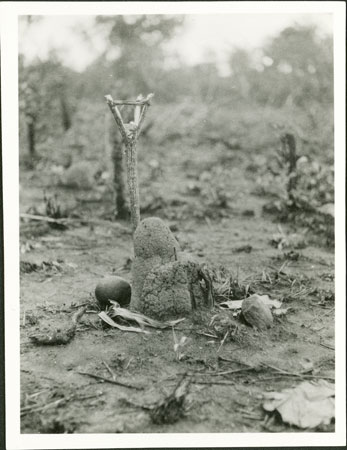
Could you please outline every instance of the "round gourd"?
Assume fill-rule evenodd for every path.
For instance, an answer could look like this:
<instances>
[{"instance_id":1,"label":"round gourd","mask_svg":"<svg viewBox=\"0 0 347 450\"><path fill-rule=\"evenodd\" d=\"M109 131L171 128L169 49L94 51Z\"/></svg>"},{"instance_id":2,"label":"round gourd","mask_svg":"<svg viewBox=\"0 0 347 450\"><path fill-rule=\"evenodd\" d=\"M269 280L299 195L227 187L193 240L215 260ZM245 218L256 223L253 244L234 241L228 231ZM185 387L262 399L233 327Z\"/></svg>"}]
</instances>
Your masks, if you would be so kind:
<instances>
[{"instance_id":1,"label":"round gourd","mask_svg":"<svg viewBox=\"0 0 347 450\"><path fill-rule=\"evenodd\" d=\"M131 293L131 287L129 283L124 279L120 277L116 276L109 276L101 280L97 285L95 291L95 296L99 303L103 309L112 304L108 301L111 300L116 301L122 307L130 305Z\"/></svg>"}]
</instances>

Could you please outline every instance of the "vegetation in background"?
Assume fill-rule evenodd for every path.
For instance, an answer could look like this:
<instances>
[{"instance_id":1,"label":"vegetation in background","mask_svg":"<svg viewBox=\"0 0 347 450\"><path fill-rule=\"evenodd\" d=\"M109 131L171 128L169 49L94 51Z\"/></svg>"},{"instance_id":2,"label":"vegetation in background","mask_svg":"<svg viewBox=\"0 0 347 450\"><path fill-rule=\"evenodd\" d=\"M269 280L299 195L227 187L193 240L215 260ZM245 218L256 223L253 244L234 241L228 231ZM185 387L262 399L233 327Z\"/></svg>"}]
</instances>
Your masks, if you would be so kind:
<instances>
[{"instance_id":1,"label":"vegetation in background","mask_svg":"<svg viewBox=\"0 0 347 450\"><path fill-rule=\"evenodd\" d=\"M324 232L329 228L329 243L333 234L333 219L320 211L333 202L333 37L321 37L314 27L295 25L287 28L256 50L232 49L229 59L231 74L222 78L213 60L191 67L182 63L177 55L168 59L165 47L172 37L182 29L184 21L182 16L140 15L136 16L100 16L95 19L95 30L104 34L107 43L105 52L81 73L77 73L63 65L53 52L47 60L28 63L19 55L20 149L21 161L29 162L32 168L40 160L66 168L78 161L94 161L94 175L102 184L111 178L109 159L110 144L105 141L105 108L102 95L110 93L115 97L130 98L139 92L155 92L156 114L149 116L143 135L145 147L179 145L189 151L189 147L209 146L212 152L220 156L210 175L211 180L197 180L199 194L208 207L214 202L216 207L226 209L232 195L223 184L224 171L217 168L232 160L236 163L241 154L249 159L249 171L244 175L256 177L258 193L273 200L267 210L275 213L278 218ZM287 160L278 154L284 135L292 135L296 144L296 163L294 179L296 184L288 190Z\"/></svg>"}]
</instances>

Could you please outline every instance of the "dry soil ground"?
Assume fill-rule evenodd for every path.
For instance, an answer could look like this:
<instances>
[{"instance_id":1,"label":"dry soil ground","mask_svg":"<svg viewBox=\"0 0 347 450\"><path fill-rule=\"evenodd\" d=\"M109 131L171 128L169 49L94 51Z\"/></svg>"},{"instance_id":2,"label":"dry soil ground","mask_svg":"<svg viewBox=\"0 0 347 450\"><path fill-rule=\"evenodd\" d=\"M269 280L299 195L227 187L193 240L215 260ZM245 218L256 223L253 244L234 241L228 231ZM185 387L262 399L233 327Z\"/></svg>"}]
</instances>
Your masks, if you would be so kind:
<instances>
[{"instance_id":1,"label":"dry soil ground","mask_svg":"<svg viewBox=\"0 0 347 450\"><path fill-rule=\"evenodd\" d=\"M220 288L228 271L242 286L250 285L254 291L283 301L285 307L291 307L286 315L276 319L271 330L260 332L240 323L240 330L220 347L225 331L221 317L230 314L219 309L184 321L175 327L177 337L188 337L180 361L174 351L172 330L154 330L148 335L121 331L105 327L92 309L93 293L98 280L107 274L117 274L131 281L132 238L127 223L107 221L112 205L107 189L71 190L58 186L44 163L37 171L21 170L20 212L42 212L44 189L50 196L57 192L60 204L86 219L84 224L70 225L67 230L52 229L44 222L21 221L21 262L37 263L38 267L22 264L21 283L21 433L89 433L226 432L303 431L285 424L276 416L269 423L262 407L263 393L295 386L303 379L292 374L308 369L307 376L314 378L334 378L334 250L317 246L318 241L307 233L304 248L279 249L269 244L274 233L278 233L278 224L261 212L264 199L255 194L255 174L247 168L249 160L224 147L182 149L174 143L170 149L150 149L140 156L141 192L144 216L160 216L170 225L182 247L223 275L215 287ZM192 382L185 404L185 415L174 424L154 424L147 410L140 407L162 399L171 392L185 371L192 375ZM91 306L80 322L74 339L68 345L38 346L28 336L49 324L69 321L80 305L89 302ZM138 390L108 383L79 374L85 372L111 378L104 362L108 364L118 380L142 388ZM223 188L229 197L226 206L215 184L221 177L218 170L223 170ZM208 323L216 313L221 325L213 330ZM293 232L288 226L281 224L285 233ZM333 430L334 424L319 429ZM91 224L92 219L103 221Z\"/></svg>"}]
</instances>

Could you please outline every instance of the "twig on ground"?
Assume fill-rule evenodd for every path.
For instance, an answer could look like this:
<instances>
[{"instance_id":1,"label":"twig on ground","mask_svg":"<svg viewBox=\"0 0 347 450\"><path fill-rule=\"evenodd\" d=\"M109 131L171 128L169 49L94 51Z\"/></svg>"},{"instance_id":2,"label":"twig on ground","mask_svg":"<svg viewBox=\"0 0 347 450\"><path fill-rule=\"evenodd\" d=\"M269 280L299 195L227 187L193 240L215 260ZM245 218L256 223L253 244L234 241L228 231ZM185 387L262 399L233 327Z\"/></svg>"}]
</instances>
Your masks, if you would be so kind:
<instances>
[{"instance_id":1,"label":"twig on ground","mask_svg":"<svg viewBox=\"0 0 347 450\"><path fill-rule=\"evenodd\" d=\"M152 410L155 405L146 405L140 404L126 398L124 398L120 399L122 403L123 403L127 405L146 410Z\"/></svg>"},{"instance_id":2,"label":"twig on ground","mask_svg":"<svg viewBox=\"0 0 347 450\"><path fill-rule=\"evenodd\" d=\"M42 405L40 406L34 405L21 408L21 416L30 413L44 411L49 408L58 406L62 403L67 402L73 400L84 400L92 398L98 397L104 393L95 393L97 394L85 395L87 396L78 397L74 395L72 395L68 397L64 397L47 404ZM47 391L47 389L45 390L38 393L38 394L42 392Z\"/></svg>"},{"instance_id":3,"label":"twig on ground","mask_svg":"<svg viewBox=\"0 0 347 450\"><path fill-rule=\"evenodd\" d=\"M277 372L279 372L285 374L290 374L290 373L282 369L272 365L265 363L261 363L261 366L267 367L276 371Z\"/></svg>"},{"instance_id":4,"label":"twig on ground","mask_svg":"<svg viewBox=\"0 0 347 450\"><path fill-rule=\"evenodd\" d=\"M105 361L102 361L104 365L108 371L111 375L114 382L116 379L116 375L115 373Z\"/></svg>"},{"instance_id":5,"label":"twig on ground","mask_svg":"<svg viewBox=\"0 0 347 450\"><path fill-rule=\"evenodd\" d=\"M235 382L230 382L219 380L214 381L214 380L203 381L199 381L195 380L191 382L194 384L205 385L235 385Z\"/></svg>"},{"instance_id":6,"label":"twig on ground","mask_svg":"<svg viewBox=\"0 0 347 450\"><path fill-rule=\"evenodd\" d=\"M224 361L234 363L241 364L251 368L253 368L253 366L247 363L237 360L235 360L229 359L223 356L219 355L218 354L218 359ZM238 347L236 348L241 348L239 347Z\"/></svg>"},{"instance_id":7,"label":"twig on ground","mask_svg":"<svg viewBox=\"0 0 347 450\"><path fill-rule=\"evenodd\" d=\"M21 213L20 216L20 218L33 220L39 221L43 221L51 223L60 224L65 224L67 219L64 218L60 219L56 219L46 216L35 215L23 213Z\"/></svg>"},{"instance_id":8,"label":"twig on ground","mask_svg":"<svg viewBox=\"0 0 347 450\"><path fill-rule=\"evenodd\" d=\"M37 407L38 406L31 407L33 406L22 408L21 413L21 415L25 415L29 413L36 412L48 409L48 408L55 407L62 403L63 402L68 401L74 396L69 396L71 397L64 397L47 404Z\"/></svg>"},{"instance_id":9,"label":"twig on ground","mask_svg":"<svg viewBox=\"0 0 347 450\"><path fill-rule=\"evenodd\" d=\"M276 371L281 373L282 375L291 376L295 376L305 378L314 378L312 379L319 378L330 379L334 380L334 378L321 376L319 375L309 375L312 371L312 369L308 369L298 373L289 372L284 370L268 364L262 363L263 366L268 367Z\"/></svg>"},{"instance_id":10,"label":"twig on ground","mask_svg":"<svg viewBox=\"0 0 347 450\"><path fill-rule=\"evenodd\" d=\"M264 417L258 414L252 413L251 413L243 411L240 411L243 418L251 420L262 420L263 418Z\"/></svg>"},{"instance_id":11,"label":"twig on ground","mask_svg":"<svg viewBox=\"0 0 347 450\"><path fill-rule=\"evenodd\" d=\"M334 307L330 309L324 313L320 316L321 318L329 314L336 309L334 308L336 307Z\"/></svg>"},{"instance_id":12,"label":"twig on ground","mask_svg":"<svg viewBox=\"0 0 347 450\"><path fill-rule=\"evenodd\" d=\"M218 339L218 336L203 332L196 332L197 336L198 335L206 336L211 338Z\"/></svg>"},{"instance_id":13,"label":"twig on ground","mask_svg":"<svg viewBox=\"0 0 347 450\"><path fill-rule=\"evenodd\" d=\"M335 347L329 345L321 342L318 344L323 347L327 348L333 351L335 351Z\"/></svg>"},{"instance_id":14,"label":"twig on ground","mask_svg":"<svg viewBox=\"0 0 347 450\"><path fill-rule=\"evenodd\" d=\"M219 353L223 346L225 341L229 334L230 330L228 329L225 334L217 351L217 355Z\"/></svg>"},{"instance_id":15,"label":"twig on ground","mask_svg":"<svg viewBox=\"0 0 347 450\"><path fill-rule=\"evenodd\" d=\"M238 369L225 371L223 372L218 372L214 374L216 375L222 375L233 374L241 372L250 371L255 371L259 368L255 367L245 367L247 368L242 368Z\"/></svg>"},{"instance_id":16,"label":"twig on ground","mask_svg":"<svg viewBox=\"0 0 347 450\"><path fill-rule=\"evenodd\" d=\"M78 370L77 374L88 376L101 381L106 382L120 386L132 389L141 390L145 389L144 388L140 386L136 386L128 383L125 383L110 379L97 375L91 373L85 372L79 372Z\"/></svg>"},{"instance_id":17,"label":"twig on ground","mask_svg":"<svg viewBox=\"0 0 347 450\"><path fill-rule=\"evenodd\" d=\"M39 221L43 221L51 223L64 224L62 225L77 224L84 224L93 225L108 226L112 227L117 228L127 233L131 231L122 225L116 222L112 222L107 220L96 219L82 218L67 218L55 219L45 216L36 215L21 213L20 218Z\"/></svg>"},{"instance_id":18,"label":"twig on ground","mask_svg":"<svg viewBox=\"0 0 347 450\"><path fill-rule=\"evenodd\" d=\"M124 369L125 370L127 370L130 364L134 358L132 357L130 358L129 359L129 360Z\"/></svg>"},{"instance_id":19,"label":"twig on ground","mask_svg":"<svg viewBox=\"0 0 347 450\"><path fill-rule=\"evenodd\" d=\"M45 392L49 391L51 389L46 388L46 389L41 390L35 393L31 394L30 395L26 394L26 398L29 399L33 399L33 398L38 396Z\"/></svg>"},{"instance_id":20,"label":"twig on ground","mask_svg":"<svg viewBox=\"0 0 347 450\"><path fill-rule=\"evenodd\" d=\"M270 377L262 378L258 378L254 380L250 380L249 383L253 384L257 382L261 382L266 381L277 379L288 376L289 377L296 377L308 379L323 379L331 381L335 381L335 378L326 376L316 375L307 375L303 374L303 375L292 373L277 373L279 374Z\"/></svg>"}]
</instances>

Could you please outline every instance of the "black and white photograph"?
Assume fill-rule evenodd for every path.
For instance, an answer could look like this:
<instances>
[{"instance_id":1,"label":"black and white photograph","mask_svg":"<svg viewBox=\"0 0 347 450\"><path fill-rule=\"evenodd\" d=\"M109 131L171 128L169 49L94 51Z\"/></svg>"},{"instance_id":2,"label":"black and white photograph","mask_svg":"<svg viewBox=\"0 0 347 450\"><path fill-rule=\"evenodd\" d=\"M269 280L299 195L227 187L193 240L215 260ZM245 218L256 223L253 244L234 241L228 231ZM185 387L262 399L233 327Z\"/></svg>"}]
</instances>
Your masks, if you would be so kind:
<instances>
[{"instance_id":1,"label":"black and white photograph","mask_svg":"<svg viewBox=\"0 0 347 450\"><path fill-rule=\"evenodd\" d=\"M1 3L3 210L4 221L6 448L102 448L198 446L342 445L346 443L345 402L345 2L277 2L18 2Z\"/></svg>"}]
</instances>

